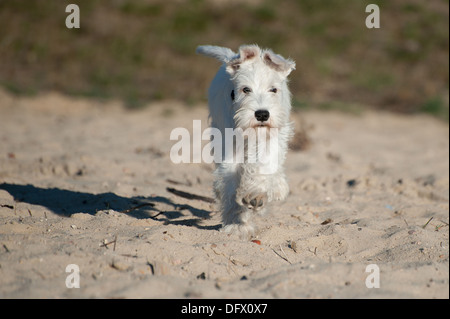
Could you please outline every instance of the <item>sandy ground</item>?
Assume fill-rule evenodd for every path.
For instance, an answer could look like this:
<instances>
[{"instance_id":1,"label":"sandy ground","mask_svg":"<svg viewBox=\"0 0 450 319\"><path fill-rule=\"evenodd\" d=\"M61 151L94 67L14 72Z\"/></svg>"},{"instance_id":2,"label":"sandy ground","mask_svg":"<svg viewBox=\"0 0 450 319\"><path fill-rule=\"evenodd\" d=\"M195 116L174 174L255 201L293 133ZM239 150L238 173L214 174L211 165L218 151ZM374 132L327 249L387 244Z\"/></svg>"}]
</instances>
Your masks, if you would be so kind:
<instances>
[{"instance_id":1,"label":"sandy ground","mask_svg":"<svg viewBox=\"0 0 450 319\"><path fill-rule=\"evenodd\" d=\"M159 103L138 111L126 111L116 102L103 103L51 94L30 98L17 98L0 91L0 298L335 298L449 298L449 125L425 116L406 116L369 112L362 115L313 112L293 115L293 120L307 130L311 142L306 150L289 152L286 168L292 192L285 202L272 206L270 213L256 220L260 231L252 242L219 231L221 223L215 204L198 198L186 198L170 192L168 188L212 198L212 164L173 164L169 157L170 148L177 142L169 140L171 130L176 127L192 128L192 120L200 119L204 128L208 127L206 106L187 108L172 102ZM66 278L74 273L65 271L68 264L76 264L80 271L80 288L66 288ZM366 272L366 267L372 264L378 265L380 288L367 288L366 279L377 272Z\"/></svg>"}]
</instances>

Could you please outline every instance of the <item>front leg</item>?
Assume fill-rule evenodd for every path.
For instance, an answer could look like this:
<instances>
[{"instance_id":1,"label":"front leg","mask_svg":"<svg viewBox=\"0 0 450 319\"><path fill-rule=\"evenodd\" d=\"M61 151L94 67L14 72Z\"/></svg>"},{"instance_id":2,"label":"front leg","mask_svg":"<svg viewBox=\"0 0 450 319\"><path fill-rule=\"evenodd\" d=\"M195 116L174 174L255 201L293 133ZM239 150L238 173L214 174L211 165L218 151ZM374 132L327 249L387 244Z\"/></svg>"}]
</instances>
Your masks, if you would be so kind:
<instances>
[{"instance_id":1,"label":"front leg","mask_svg":"<svg viewBox=\"0 0 450 319\"><path fill-rule=\"evenodd\" d=\"M271 183L270 176L266 175L256 174L254 169L251 167L247 167L243 166L241 173L240 183L236 193L236 202L240 205L254 211L262 211L266 206L269 201L268 190Z\"/></svg>"},{"instance_id":2,"label":"front leg","mask_svg":"<svg viewBox=\"0 0 450 319\"><path fill-rule=\"evenodd\" d=\"M281 201L286 199L289 193L289 186L286 180L284 173L280 173L278 174L274 174L271 180L272 185L269 191L269 201Z\"/></svg>"},{"instance_id":3,"label":"front leg","mask_svg":"<svg viewBox=\"0 0 450 319\"><path fill-rule=\"evenodd\" d=\"M241 178L241 170L235 166L229 165L220 165L215 173L216 177L215 184L215 191L220 204L220 209L222 213L222 218L223 224L222 231L239 234L241 238L247 238L247 239L253 235L255 230L251 220L253 210L247 208L247 206L243 205L236 200Z\"/></svg>"}]
</instances>

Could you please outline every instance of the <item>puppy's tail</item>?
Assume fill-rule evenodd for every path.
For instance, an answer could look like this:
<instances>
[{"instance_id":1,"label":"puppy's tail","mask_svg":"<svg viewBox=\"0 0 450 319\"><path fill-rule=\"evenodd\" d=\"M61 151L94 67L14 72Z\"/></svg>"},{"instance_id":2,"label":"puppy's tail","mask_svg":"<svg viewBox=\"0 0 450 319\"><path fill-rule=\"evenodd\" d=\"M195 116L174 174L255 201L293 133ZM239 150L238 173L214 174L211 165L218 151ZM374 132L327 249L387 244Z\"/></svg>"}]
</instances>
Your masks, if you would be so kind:
<instances>
[{"instance_id":1,"label":"puppy's tail","mask_svg":"<svg viewBox=\"0 0 450 319\"><path fill-rule=\"evenodd\" d=\"M228 63L231 60L236 57L236 53L231 50L231 49L223 47L207 45L202 45L204 46L198 46L196 50L196 53L214 58L224 63Z\"/></svg>"}]
</instances>

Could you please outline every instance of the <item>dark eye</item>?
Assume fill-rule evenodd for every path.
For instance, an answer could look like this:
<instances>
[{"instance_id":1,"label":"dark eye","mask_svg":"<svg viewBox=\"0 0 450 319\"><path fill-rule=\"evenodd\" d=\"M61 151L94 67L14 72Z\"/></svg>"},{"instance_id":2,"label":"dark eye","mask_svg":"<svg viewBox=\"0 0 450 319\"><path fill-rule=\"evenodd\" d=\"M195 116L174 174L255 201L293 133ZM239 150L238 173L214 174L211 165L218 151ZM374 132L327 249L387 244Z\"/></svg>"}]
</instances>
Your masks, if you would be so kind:
<instances>
[{"instance_id":1,"label":"dark eye","mask_svg":"<svg viewBox=\"0 0 450 319\"><path fill-rule=\"evenodd\" d=\"M271 88L269 91L273 93L277 93L277 88Z\"/></svg>"},{"instance_id":2,"label":"dark eye","mask_svg":"<svg viewBox=\"0 0 450 319\"><path fill-rule=\"evenodd\" d=\"M247 94L251 92L252 91L249 87L245 87L242 89L243 93Z\"/></svg>"}]
</instances>

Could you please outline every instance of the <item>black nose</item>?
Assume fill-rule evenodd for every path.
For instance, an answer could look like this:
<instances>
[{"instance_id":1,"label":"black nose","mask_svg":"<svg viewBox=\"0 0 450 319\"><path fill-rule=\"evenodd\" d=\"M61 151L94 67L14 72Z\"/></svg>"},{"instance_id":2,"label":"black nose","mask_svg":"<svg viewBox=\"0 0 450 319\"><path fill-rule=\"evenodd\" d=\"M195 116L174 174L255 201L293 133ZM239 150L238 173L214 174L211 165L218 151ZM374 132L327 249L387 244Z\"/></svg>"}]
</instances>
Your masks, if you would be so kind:
<instances>
[{"instance_id":1,"label":"black nose","mask_svg":"<svg viewBox=\"0 0 450 319\"><path fill-rule=\"evenodd\" d=\"M255 117L257 120L262 122L267 121L270 115L269 111L265 110L258 110L256 111L255 112Z\"/></svg>"}]
</instances>

